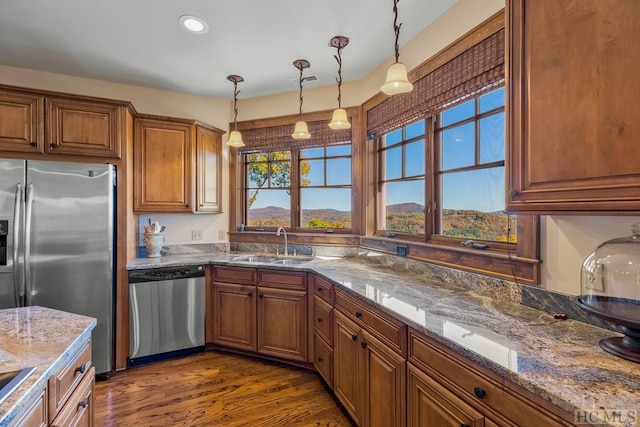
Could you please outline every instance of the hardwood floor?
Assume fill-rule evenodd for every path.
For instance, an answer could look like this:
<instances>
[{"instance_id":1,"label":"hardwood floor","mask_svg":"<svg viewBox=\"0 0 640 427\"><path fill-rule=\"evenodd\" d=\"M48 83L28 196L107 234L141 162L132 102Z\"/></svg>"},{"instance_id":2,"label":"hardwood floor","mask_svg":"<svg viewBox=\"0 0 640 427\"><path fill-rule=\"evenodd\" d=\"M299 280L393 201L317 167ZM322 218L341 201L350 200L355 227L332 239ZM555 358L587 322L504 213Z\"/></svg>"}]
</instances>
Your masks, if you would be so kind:
<instances>
[{"instance_id":1,"label":"hardwood floor","mask_svg":"<svg viewBox=\"0 0 640 427\"><path fill-rule=\"evenodd\" d=\"M350 426L354 425L334 398L316 373L300 368L238 355L213 351L135 367L113 375L109 380L96 382L95 395L95 426L262 426Z\"/></svg>"}]
</instances>

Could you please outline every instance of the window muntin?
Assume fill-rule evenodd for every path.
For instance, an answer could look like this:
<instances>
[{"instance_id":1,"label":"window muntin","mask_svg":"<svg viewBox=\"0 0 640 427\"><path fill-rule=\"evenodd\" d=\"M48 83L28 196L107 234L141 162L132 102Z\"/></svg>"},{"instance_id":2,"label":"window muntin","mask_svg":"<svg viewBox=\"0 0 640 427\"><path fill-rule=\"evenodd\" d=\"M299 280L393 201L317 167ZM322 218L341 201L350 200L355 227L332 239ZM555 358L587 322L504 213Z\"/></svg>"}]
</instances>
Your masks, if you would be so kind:
<instances>
[{"instance_id":1,"label":"window muntin","mask_svg":"<svg viewBox=\"0 0 640 427\"><path fill-rule=\"evenodd\" d=\"M351 145L340 145L318 148L304 149L300 151L300 227L305 228L338 229L351 229Z\"/></svg>"},{"instance_id":2,"label":"window muntin","mask_svg":"<svg viewBox=\"0 0 640 427\"><path fill-rule=\"evenodd\" d=\"M351 144L340 145L297 150L251 153L245 154L245 223L252 228L261 225L265 227L313 228L351 230ZM300 205L299 209L291 209L296 202Z\"/></svg>"},{"instance_id":3,"label":"window muntin","mask_svg":"<svg viewBox=\"0 0 640 427\"><path fill-rule=\"evenodd\" d=\"M380 178L378 182L378 229L389 232L397 232L423 236L425 232L425 168L426 161L425 120L419 120L395 131L389 133L380 138L378 152Z\"/></svg>"},{"instance_id":4,"label":"window muntin","mask_svg":"<svg viewBox=\"0 0 640 427\"><path fill-rule=\"evenodd\" d=\"M438 215L435 225L436 233L445 236L486 241L517 242L515 217L504 213L505 197L505 168L504 87L496 90L442 112L437 119L435 133L435 141L440 154L436 174L440 197Z\"/></svg>"}]
</instances>

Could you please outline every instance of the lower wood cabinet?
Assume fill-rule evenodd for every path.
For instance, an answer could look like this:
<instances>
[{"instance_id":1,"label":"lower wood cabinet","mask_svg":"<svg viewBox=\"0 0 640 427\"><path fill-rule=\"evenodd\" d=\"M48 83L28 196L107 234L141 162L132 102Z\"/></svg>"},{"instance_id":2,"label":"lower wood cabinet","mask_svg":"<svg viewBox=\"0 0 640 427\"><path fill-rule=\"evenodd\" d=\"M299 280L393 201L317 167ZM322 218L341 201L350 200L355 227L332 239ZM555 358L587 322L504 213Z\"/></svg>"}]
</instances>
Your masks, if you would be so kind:
<instances>
[{"instance_id":1,"label":"lower wood cabinet","mask_svg":"<svg viewBox=\"0 0 640 427\"><path fill-rule=\"evenodd\" d=\"M93 426L95 402L94 401L95 368L92 367L65 404L51 424L54 427L88 427Z\"/></svg>"},{"instance_id":2,"label":"lower wood cabinet","mask_svg":"<svg viewBox=\"0 0 640 427\"><path fill-rule=\"evenodd\" d=\"M397 353L340 312L336 310L334 314L335 329L334 334L334 392L358 425L363 426L404 426L406 422L406 359Z\"/></svg>"},{"instance_id":3,"label":"lower wood cabinet","mask_svg":"<svg viewBox=\"0 0 640 427\"><path fill-rule=\"evenodd\" d=\"M306 272L279 272L274 270L264 271L251 269L232 267L215 267L213 277L213 340L215 344L299 362L308 362L308 316L306 282ZM241 283L227 283L234 280Z\"/></svg>"},{"instance_id":4,"label":"lower wood cabinet","mask_svg":"<svg viewBox=\"0 0 640 427\"><path fill-rule=\"evenodd\" d=\"M47 412L46 389L43 389L39 395L25 406L25 408L16 418L13 425L17 427L45 427L48 425L47 420Z\"/></svg>"}]
</instances>

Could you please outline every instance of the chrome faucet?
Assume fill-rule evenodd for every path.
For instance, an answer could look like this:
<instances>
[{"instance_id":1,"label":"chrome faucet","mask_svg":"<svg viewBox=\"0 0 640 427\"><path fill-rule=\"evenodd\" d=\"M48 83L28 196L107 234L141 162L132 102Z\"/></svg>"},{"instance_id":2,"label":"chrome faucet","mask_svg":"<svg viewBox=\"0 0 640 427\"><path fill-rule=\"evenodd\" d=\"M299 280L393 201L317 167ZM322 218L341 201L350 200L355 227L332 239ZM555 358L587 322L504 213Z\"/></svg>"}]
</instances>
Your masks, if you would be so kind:
<instances>
[{"instance_id":1,"label":"chrome faucet","mask_svg":"<svg viewBox=\"0 0 640 427\"><path fill-rule=\"evenodd\" d=\"M284 233L285 246L284 251L284 255L285 257L288 256L288 242L286 230L282 227L280 227L277 229L276 236L280 236L282 231L283 235Z\"/></svg>"}]
</instances>

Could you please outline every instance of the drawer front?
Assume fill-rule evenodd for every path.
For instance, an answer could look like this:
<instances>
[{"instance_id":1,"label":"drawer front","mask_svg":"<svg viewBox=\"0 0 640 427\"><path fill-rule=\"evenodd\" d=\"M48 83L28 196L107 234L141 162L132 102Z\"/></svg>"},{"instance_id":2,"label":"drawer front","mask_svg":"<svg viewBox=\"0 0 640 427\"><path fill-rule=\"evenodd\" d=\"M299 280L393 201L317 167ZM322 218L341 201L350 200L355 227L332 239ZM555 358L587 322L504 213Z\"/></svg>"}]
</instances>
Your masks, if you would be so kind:
<instances>
[{"instance_id":1,"label":"drawer front","mask_svg":"<svg viewBox=\"0 0 640 427\"><path fill-rule=\"evenodd\" d=\"M94 425L95 407L94 393L95 375L95 368L92 367L71 396L58 415L53 421L51 427L64 427L68 426L81 427L90 427Z\"/></svg>"},{"instance_id":2,"label":"drawer front","mask_svg":"<svg viewBox=\"0 0 640 427\"><path fill-rule=\"evenodd\" d=\"M278 270L258 270L258 282L259 286L267 285L270 287L275 287L287 289L302 290L306 290L306 280L307 272L298 272Z\"/></svg>"},{"instance_id":3,"label":"drawer front","mask_svg":"<svg viewBox=\"0 0 640 427\"><path fill-rule=\"evenodd\" d=\"M398 320L394 319L371 306L367 306L349 295L343 290L335 288L335 305L352 320L366 329L370 333L382 341L399 354L406 357L406 325Z\"/></svg>"},{"instance_id":4,"label":"drawer front","mask_svg":"<svg viewBox=\"0 0 640 427\"><path fill-rule=\"evenodd\" d=\"M77 386L88 374L92 367L91 360L91 344L89 340L85 345L67 364L50 377L48 381L49 401L49 421L53 420L74 391Z\"/></svg>"},{"instance_id":5,"label":"drawer front","mask_svg":"<svg viewBox=\"0 0 640 427\"><path fill-rule=\"evenodd\" d=\"M328 344L333 344L333 308L318 296L314 296L314 331L325 339Z\"/></svg>"},{"instance_id":6,"label":"drawer front","mask_svg":"<svg viewBox=\"0 0 640 427\"><path fill-rule=\"evenodd\" d=\"M230 267L213 267L213 278L214 282L221 282L237 284L245 284L256 285L256 270L252 268Z\"/></svg>"},{"instance_id":7,"label":"drawer front","mask_svg":"<svg viewBox=\"0 0 640 427\"><path fill-rule=\"evenodd\" d=\"M323 299L328 303L333 306L334 303L333 284L328 281L324 279L314 275L312 281L313 279L313 289L314 293Z\"/></svg>"},{"instance_id":8,"label":"drawer front","mask_svg":"<svg viewBox=\"0 0 640 427\"><path fill-rule=\"evenodd\" d=\"M333 349L323 339L319 334L315 333L314 336L314 344L315 352L314 365L319 373L330 387L333 388Z\"/></svg>"},{"instance_id":9,"label":"drawer front","mask_svg":"<svg viewBox=\"0 0 640 427\"><path fill-rule=\"evenodd\" d=\"M13 425L20 427L44 427L48 425L47 420L47 408L46 403L45 392L44 388L40 395L27 406L16 418Z\"/></svg>"},{"instance_id":10,"label":"drawer front","mask_svg":"<svg viewBox=\"0 0 640 427\"><path fill-rule=\"evenodd\" d=\"M560 415L561 410L557 409L553 413L545 410L548 404L515 384L509 385L507 380L499 378L493 379L486 373L470 368L472 362L463 360L458 356L454 356L451 351L436 343L430 342L415 331L409 330L409 361L418 366L429 375L436 378L466 401L485 411L494 411L505 417L509 422L521 427L558 426L571 425L568 421L572 415L567 413Z\"/></svg>"}]
</instances>

